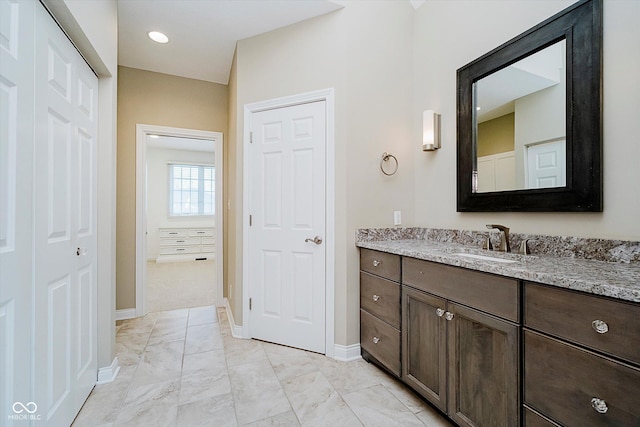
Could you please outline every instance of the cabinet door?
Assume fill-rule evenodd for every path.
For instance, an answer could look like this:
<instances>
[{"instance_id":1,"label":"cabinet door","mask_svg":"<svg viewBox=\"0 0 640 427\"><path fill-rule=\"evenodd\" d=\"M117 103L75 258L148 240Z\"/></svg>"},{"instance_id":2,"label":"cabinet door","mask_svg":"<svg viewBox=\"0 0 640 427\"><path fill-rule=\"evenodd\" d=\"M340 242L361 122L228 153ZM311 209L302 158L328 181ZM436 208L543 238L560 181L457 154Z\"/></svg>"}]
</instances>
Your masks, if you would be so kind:
<instances>
[{"instance_id":1,"label":"cabinet door","mask_svg":"<svg viewBox=\"0 0 640 427\"><path fill-rule=\"evenodd\" d=\"M446 410L446 325L443 316L446 307L445 300L410 288L403 285L402 294L403 307L402 340L403 350L402 379L415 390L442 410Z\"/></svg>"},{"instance_id":2,"label":"cabinet door","mask_svg":"<svg viewBox=\"0 0 640 427\"><path fill-rule=\"evenodd\" d=\"M472 309L449 302L447 314L453 314L453 318L447 322L448 345L449 381L448 412L454 421L461 426L473 426L512 427L520 425L519 408L519 343L518 326Z\"/></svg>"}]
</instances>

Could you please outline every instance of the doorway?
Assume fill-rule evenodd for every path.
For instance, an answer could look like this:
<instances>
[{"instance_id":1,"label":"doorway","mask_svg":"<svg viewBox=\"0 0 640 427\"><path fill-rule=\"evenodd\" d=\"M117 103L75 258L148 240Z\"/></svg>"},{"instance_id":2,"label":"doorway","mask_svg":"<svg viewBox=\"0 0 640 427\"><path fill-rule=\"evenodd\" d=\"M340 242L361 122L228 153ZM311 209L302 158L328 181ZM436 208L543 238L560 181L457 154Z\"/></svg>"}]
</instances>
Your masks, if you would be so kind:
<instances>
[{"instance_id":1,"label":"doorway","mask_svg":"<svg viewBox=\"0 0 640 427\"><path fill-rule=\"evenodd\" d=\"M141 316L151 311L159 311L203 305L222 305L222 267L223 211L222 207L223 171L223 142L221 133L177 128L137 124L136 217L136 316Z\"/></svg>"}]
</instances>

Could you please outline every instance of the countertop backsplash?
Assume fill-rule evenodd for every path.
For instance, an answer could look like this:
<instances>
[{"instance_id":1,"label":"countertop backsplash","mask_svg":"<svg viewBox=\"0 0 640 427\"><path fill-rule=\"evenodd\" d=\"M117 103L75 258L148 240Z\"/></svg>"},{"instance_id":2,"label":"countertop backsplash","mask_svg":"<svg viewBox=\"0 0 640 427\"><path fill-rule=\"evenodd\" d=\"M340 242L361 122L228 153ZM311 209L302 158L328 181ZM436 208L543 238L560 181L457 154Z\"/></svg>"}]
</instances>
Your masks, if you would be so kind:
<instances>
[{"instance_id":1,"label":"countertop backsplash","mask_svg":"<svg viewBox=\"0 0 640 427\"><path fill-rule=\"evenodd\" d=\"M516 250L525 238L531 255L540 255L594 260L621 263L640 263L640 241L614 240L565 236L553 236L517 233L510 233L510 243L512 250ZM489 234L494 247L498 246L500 237L498 231L482 231L443 229L412 227L395 227L393 228L364 228L356 230L356 242L391 240L429 240L447 243L454 243L472 247L481 248Z\"/></svg>"}]
</instances>

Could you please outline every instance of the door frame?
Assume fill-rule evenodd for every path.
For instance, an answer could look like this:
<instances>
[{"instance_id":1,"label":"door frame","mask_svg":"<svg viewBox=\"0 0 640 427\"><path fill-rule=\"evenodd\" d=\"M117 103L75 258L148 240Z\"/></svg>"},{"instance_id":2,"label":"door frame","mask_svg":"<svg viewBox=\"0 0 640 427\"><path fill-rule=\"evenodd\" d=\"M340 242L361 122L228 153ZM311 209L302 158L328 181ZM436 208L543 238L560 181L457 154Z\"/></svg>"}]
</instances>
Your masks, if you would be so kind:
<instances>
[{"instance_id":1,"label":"door frame","mask_svg":"<svg viewBox=\"0 0 640 427\"><path fill-rule=\"evenodd\" d=\"M142 124L137 123L136 128L136 278L135 282L136 296L135 317L145 316L146 271L147 253L145 234L147 223L147 190L146 157L147 145L146 141L149 134L160 134L168 136L211 140L215 143L216 205L215 223L216 229L216 253L215 257L216 267L216 305L224 308L223 287L223 253L221 249L223 240L223 217L224 213L223 204L223 161L224 157L223 148L223 133L217 132Z\"/></svg>"},{"instance_id":2,"label":"door frame","mask_svg":"<svg viewBox=\"0 0 640 427\"><path fill-rule=\"evenodd\" d=\"M243 144L243 210L242 292L242 337L248 339L252 338L249 311L249 296L250 292L249 275L249 266L250 262L249 253L249 197L251 168L249 152L250 136L252 121L252 114L263 111L277 109L315 102L324 101L326 108L325 112L326 140L325 150L326 158L325 172L326 182L325 213L326 226L325 242L326 246L325 273L325 355L333 358L335 354L335 198L335 132L334 128L335 112L334 88L320 90L257 102L244 105Z\"/></svg>"}]
</instances>

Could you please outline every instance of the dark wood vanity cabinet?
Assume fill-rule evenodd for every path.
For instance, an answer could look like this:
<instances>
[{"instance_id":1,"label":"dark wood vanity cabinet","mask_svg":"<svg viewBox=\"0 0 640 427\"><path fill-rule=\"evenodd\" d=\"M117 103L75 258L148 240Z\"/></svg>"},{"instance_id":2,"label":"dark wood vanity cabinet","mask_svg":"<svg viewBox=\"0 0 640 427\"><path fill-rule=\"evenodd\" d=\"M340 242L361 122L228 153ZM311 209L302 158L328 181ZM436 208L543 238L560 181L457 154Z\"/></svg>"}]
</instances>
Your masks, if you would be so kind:
<instances>
[{"instance_id":1,"label":"dark wood vanity cabinet","mask_svg":"<svg viewBox=\"0 0 640 427\"><path fill-rule=\"evenodd\" d=\"M551 425L574 426L640 426L640 331L637 326L640 318L640 304L612 300L608 298L531 283L524 283L524 403L526 426Z\"/></svg>"},{"instance_id":2,"label":"dark wood vanity cabinet","mask_svg":"<svg viewBox=\"0 0 640 427\"><path fill-rule=\"evenodd\" d=\"M528 427L617 426L640 426L640 304L466 269L397 255L361 249L361 344L363 357L386 368L461 426L524 426Z\"/></svg>"},{"instance_id":3,"label":"dark wood vanity cabinet","mask_svg":"<svg viewBox=\"0 0 640 427\"><path fill-rule=\"evenodd\" d=\"M403 258L402 379L415 390L447 414L460 426L520 426L519 379L519 328L517 323L497 316L497 312L518 319L518 281L410 258ZM482 294L485 287L492 288L489 298L479 298L472 307L458 303L475 292ZM476 283L476 289L468 289Z\"/></svg>"},{"instance_id":4,"label":"dark wood vanity cabinet","mask_svg":"<svg viewBox=\"0 0 640 427\"><path fill-rule=\"evenodd\" d=\"M362 248L360 260L360 317L361 325L360 330L362 355L367 360L373 360L397 376L401 375L400 345L401 335L401 313L400 302L401 296L400 283L400 256L363 249Z\"/></svg>"}]
</instances>

